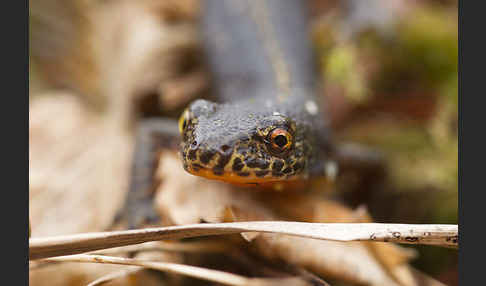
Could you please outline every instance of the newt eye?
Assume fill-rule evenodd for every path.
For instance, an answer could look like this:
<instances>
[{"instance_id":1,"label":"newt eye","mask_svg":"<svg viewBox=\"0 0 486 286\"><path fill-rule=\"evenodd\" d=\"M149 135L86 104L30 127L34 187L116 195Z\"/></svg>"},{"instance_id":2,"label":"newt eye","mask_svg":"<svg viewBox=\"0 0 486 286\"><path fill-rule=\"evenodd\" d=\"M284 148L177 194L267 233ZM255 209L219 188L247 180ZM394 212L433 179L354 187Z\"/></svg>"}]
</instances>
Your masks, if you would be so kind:
<instances>
[{"instance_id":1,"label":"newt eye","mask_svg":"<svg viewBox=\"0 0 486 286\"><path fill-rule=\"evenodd\" d=\"M269 133L269 140L272 150L273 150L279 153L283 152L290 148L292 144L292 140L293 138L291 134L286 130L281 128L276 128Z\"/></svg>"},{"instance_id":2,"label":"newt eye","mask_svg":"<svg viewBox=\"0 0 486 286\"><path fill-rule=\"evenodd\" d=\"M182 114L179 119L178 123L179 131L182 135L188 125L189 117L189 112L186 108Z\"/></svg>"}]
</instances>

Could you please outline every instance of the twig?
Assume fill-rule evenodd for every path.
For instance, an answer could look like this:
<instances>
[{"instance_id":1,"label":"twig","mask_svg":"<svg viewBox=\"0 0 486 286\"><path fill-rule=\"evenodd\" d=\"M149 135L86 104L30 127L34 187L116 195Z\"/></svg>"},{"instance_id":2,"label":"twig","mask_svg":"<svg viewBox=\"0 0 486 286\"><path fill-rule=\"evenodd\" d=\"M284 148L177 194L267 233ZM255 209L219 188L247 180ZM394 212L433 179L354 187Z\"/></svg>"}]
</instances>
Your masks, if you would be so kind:
<instances>
[{"instance_id":1,"label":"twig","mask_svg":"<svg viewBox=\"0 0 486 286\"><path fill-rule=\"evenodd\" d=\"M144 268L140 268L138 267L135 269L126 269L111 273L110 273L95 280L88 284L87 286L98 286L109 282L116 279L130 275L139 271Z\"/></svg>"},{"instance_id":2,"label":"twig","mask_svg":"<svg viewBox=\"0 0 486 286\"><path fill-rule=\"evenodd\" d=\"M194 266L171 263L146 261L137 259L97 255L81 254L79 255L63 256L45 259L44 261L57 262L76 262L101 263L125 265L138 266L150 269L183 275L228 285L239 286L266 286L286 285L310 285L299 277L281 278L250 278L226 272L204 268ZM100 278L97 283L103 282L120 276L119 271L112 275ZM93 285L94 281L89 285Z\"/></svg>"},{"instance_id":3,"label":"twig","mask_svg":"<svg viewBox=\"0 0 486 286\"><path fill-rule=\"evenodd\" d=\"M75 254L109 248L160 240L185 238L214 235L230 234L246 232L258 232L277 233L318 239L338 241L374 241L432 245L456 248L458 247L458 226L441 224L436 225L422 224L393 224L371 223L315 223L272 221L257 221L259 222L211 223L176 226L120 231L89 233L50 237L29 239L29 260Z\"/></svg>"},{"instance_id":4,"label":"twig","mask_svg":"<svg viewBox=\"0 0 486 286\"><path fill-rule=\"evenodd\" d=\"M183 252L191 252L204 253L202 252L219 253L224 252L230 250L229 246L221 243L211 242L173 242L158 241L154 242L150 242L139 244L106 249L89 254L108 255L118 255L122 253L138 252L153 251L160 251Z\"/></svg>"}]
</instances>

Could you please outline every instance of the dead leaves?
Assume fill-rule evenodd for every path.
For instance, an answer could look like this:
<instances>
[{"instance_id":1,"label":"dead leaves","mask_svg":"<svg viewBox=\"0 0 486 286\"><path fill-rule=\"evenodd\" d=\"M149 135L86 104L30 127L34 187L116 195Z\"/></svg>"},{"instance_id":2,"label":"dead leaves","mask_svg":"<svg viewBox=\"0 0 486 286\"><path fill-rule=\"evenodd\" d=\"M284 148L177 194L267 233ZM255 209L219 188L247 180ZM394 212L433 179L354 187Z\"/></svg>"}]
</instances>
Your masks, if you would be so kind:
<instances>
[{"instance_id":1,"label":"dead leaves","mask_svg":"<svg viewBox=\"0 0 486 286\"><path fill-rule=\"evenodd\" d=\"M201 221L214 222L288 219L313 222L370 222L371 220L364 209L353 211L339 204L313 194L270 192L261 193L253 189L243 190L218 182L205 180L186 174L180 167L180 162L175 154L167 152L161 157L159 174L162 183L158 189L156 204L166 222L178 225L183 224L197 223ZM320 241L275 234L243 233L244 237L249 241L248 247L259 255L276 260L281 260L310 269L326 278L342 279L353 283L377 285L416 285L413 271L408 263L416 254L412 251L391 244L373 243L347 243L328 241Z\"/></svg>"},{"instance_id":2,"label":"dead leaves","mask_svg":"<svg viewBox=\"0 0 486 286\"><path fill-rule=\"evenodd\" d=\"M389 244L379 244L367 242L351 242L323 241L287 235L300 233L304 236L316 238L321 237L333 240L346 238L346 232L359 237L359 227L366 225L374 226L376 224L353 224L349 222L366 222L370 220L363 208L354 212L336 203L322 199L312 193L301 194L300 199L292 201L293 208L300 209L310 206L312 201L318 206L327 206L327 208L314 208L311 217L302 217L301 220L314 221L315 217L325 220L325 216L320 210L332 211L333 219L348 221L347 224L332 224L327 229L325 224L312 224L277 221L244 223L249 220L273 220L281 218L265 206L265 196L255 190L235 190L229 185L197 178L182 172L178 180L171 180L172 175L183 168L169 168L170 164L180 164L177 156L170 152L163 152L160 171L162 183L159 187L157 202L169 203L166 208L160 203L159 208L166 221L197 222L202 220L216 222L230 221L239 222L234 224L200 224L162 229L145 229L128 232L96 233L53 239L34 238L30 240L31 258L40 258L37 253L59 245L65 245L59 254L65 254L161 239L172 239L205 235L244 232L245 240L231 238L222 240L228 252L244 250L273 263L284 261L288 264L307 269L319 274L323 277L342 280L355 284L386 285L418 285L418 280L427 281L426 285L440 285L436 281L417 272L407 264L413 253ZM135 265L212 280L231 285L252 285L256 281L234 274L218 272L214 270L194 268L193 266L175 265L165 263L130 261L124 258L103 256L103 257L80 255L50 259L46 261L76 261ZM285 234L259 233L260 231L284 233ZM338 231L335 235L333 229ZM298 215L293 219L299 219ZM324 227L321 233L320 227Z\"/></svg>"},{"instance_id":3,"label":"dead leaves","mask_svg":"<svg viewBox=\"0 0 486 286\"><path fill-rule=\"evenodd\" d=\"M101 98L108 98L111 113L105 118L87 111L75 97L61 95L32 102L30 114L30 185L29 198L33 237L94 231L100 231L111 222L116 209L121 205L127 184L132 138L123 132L123 128L132 115L128 110L133 99L148 90L159 91L168 110L178 109L206 86L206 77L197 70L188 75L177 69L198 49L195 39L193 1L179 1L177 5L153 1L147 6L141 2L122 1L112 5L106 0L101 9L88 9L83 18L89 25L80 28L83 33L91 33L88 37L74 41L75 47L59 47L69 49L48 60L43 53L52 49L36 51L44 72L53 85L66 84L99 102ZM325 241L279 234L244 232L241 236L237 234L216 238L189 243L177 242L153 249L154 256L137 256L147 267L149 258L156 265L182 265L187 270L188 258L198 254L203 257L189 275L204 267L202 279L210 278L206 256L212 255L229 264L224 255L232 255L241 265L246 258L247 268L264 277L274 277L264 282L282 285L292 285L309 283L302 274L280 269L282 261L299 269L308 269L326 278L360 284L383 285L437 285L436 281L418 272L408 265L417 253L389 243L349 242ZM288 220L312 222L372 222L364 209L352 210L315 193L259 192L254 189L242 189L188 175L183 171L175 154L166 151L161 157L159 175L161 181L155 202L165 225L183 225L204 222L231 222ZM84 285L101 277L112 283L158 285L160 280L150 276L144 271L132 272L122 266L91 264L59 264L54 266L32 269L29 274L32 285L46 284L51 285ZM221 276L235 275L246 285L256 285L255 280L228 270ZM130 249L130 252L145 254L147 249ZM128 255L123 251L118 249L117 255ZM126 258L116 257L112 259L131 261ZM172 284L179 284L180 280L171 280ZM106 255L93 260L106 259ZM72 41L58 41L64 44Z\"/></svg>"},{"instance_id":4,"label":"dead leaves","mask_svg":"<svg viewBox=\"0 0 486 286\"><path fill-rule=\"evenodd\" d=\"M315 192L261 192L254 188L248 189L237 188L220 182L205 180L185 173L176 154L170 151L162 152L157 176L160 181L155 202L165 225L184 225L205 222L231 222L288 220L314 222L371 222L364 208L351 210L340 204L326 199ZM243 232L243 238L235 235L216 240L225 253L246 253L265 261L264 265L278 265L283 261L295 267L308 269L326 279L336 279L358 284L383 285L419 285L417 281L429 281L424 285L437 285L436 281L412 269L408 263L415 253L394 245L381 243L324 241L286 235L254 232ZM79 118L73 117L70 125L62 125L48 124L50 114L42 111L42 106L49 105L49 110L56 110L49 99L37 101L31 110L31 141L33 150L46 150L46 152L35 151L31 159L31 177L42 170L42 159L51 154L57 154L59 160L50 157L50 166L52 174L60 174L65 163L70 162L72 167L77 166L74 162L85 162L75 156L82 156L85 147L89 155L99 148L112 141L106 140L109 133L105 132L103 137L99 137L105 125L95 124L102 119L85 113L74 104L69 109L68 98L61 104L58 97L57 102L62 109L58 109L59 118L69 118L62 112L69 112L73 115L78 114ZM45 196L40 196L39 181L33 180L31 186L31 211L33 234L32 243L38 240L39 235L65 234L71 232L83 232L101 229L103 224L96 223L89 227L80 215L90 209L90 214L111 210L102 221L110 221L114 214L113 193L90 193L97 190L101 181L84 177L86 184L68 184L57 192L54 184L44 181ZM39 282L56 268L67 276L58 279L60 285L75 275L83 275L81 281L92 281L120 268L92 267L87 266L71 268L67 264L31 270L32 280ZM47 216L49 209L58 213L63 205L58 204L46 209L40 209L49 205L51 195L61 195L57 200L70 209L64 217L71 226L71 231L59 224L60 216ZM159 255L166 252L159 249L157 258L167 262L184 263L183 249L173 250L174 256ZM85 145L79 140L70 140L70 133L85 130L91 144ZM107 175L101 169L87 168L91 171L84 174ZM97 194L99 205L88 199L76 199ZM144 280L142 272L136 272L128 276ZM214 250L202 255L222 255L221 251ZM65 169L67 179L71 177L75 169ZM118 169L124 165L128 166L128 161L120 161ZM277 231L284 232L293 230L285 227ZM56 143L64 146L66 152L62 152ZM285 272L276 277L293 276ZM80 188L74 197L71 192L77 189L72 186ZM232 233L241 232L241 228L232 230ZM53 153L49 148L55 148L59 153ZM203 258L199 267L206 266ZM128 142L121 139L112 142ZM202 235L208 230L200 229ZM83 129L76 128L84 123ZM119 192L121 187L112 189ZM66 138L60 142L56 138ZM48 201L38 201L42 197ZM108 165L98 164L100 168ZM114 152L122 149L110 149ZM69 204L71 200L78 203ZM55 232L51 227L57 227Z\"/></svg>"}]
</instances>

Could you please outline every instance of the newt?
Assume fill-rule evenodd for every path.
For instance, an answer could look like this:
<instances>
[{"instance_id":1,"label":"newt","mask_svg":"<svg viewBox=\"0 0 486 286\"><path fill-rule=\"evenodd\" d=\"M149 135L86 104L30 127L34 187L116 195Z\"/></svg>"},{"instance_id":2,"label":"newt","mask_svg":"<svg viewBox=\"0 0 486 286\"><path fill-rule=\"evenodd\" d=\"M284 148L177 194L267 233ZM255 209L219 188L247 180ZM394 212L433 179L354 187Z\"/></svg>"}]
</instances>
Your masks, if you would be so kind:
<instances>
[{"instance_id":1,"label":"newt","mask_svg":"<svg viewBox=\"0 0 486 286\"><path fill-rule=\"evenodd\" d=\"M229 1L207 0L203 4L201 24L203 43L208 66L211 73L214 102L202 99L196 100L185 109L176 126L172 121L164 119L152 119L142 122L138 131L131 184L125 208L131 227L139 225L141 219L155 218L149 188L153 188L152 177L155 166L155 153L159 148L178 145L184 169L193 175L239 185L254 186L270 186L276 183L287 185L293 182L307 182L315 178L334 177L336 168L336 156L353 154L353 150L344 153L336 149L317 91L318 84L316 63L309 35L305 2L290 0L269 0ZM175 144L173 137L179 138Z\"/></svg>"},{"instance_id":2,"label":"newt","mask_svg":"<svg viewBox=\"0 0 486 286\"><path fill-rule=\"evenodd\" d=\"M324 176L326 164L332 163L331 155L332 147L331 138L317 94L317 72L310 40L305 5L299 1L220 1L210 0L205 2L201 24L207 61L214 83L213 93L219 101L196 100L183 113L179 121L179 128L182 136L181 151L184 169L194 175L237 184L256 184L288 180L306 179L313 176Z\"/></svg>"}]
</instances>

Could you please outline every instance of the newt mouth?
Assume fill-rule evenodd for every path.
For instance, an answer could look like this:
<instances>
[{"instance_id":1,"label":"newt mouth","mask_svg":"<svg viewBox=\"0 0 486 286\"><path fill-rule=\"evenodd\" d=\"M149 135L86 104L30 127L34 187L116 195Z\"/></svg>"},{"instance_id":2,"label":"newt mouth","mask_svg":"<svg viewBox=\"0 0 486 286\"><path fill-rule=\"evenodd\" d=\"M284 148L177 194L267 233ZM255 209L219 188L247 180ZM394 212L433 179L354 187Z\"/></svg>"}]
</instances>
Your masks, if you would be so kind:
<instances>
[{"instance_id":1,"label":"newt mouth","mask_svg":"<svg viewBox=\"0 0 486 286\"><path fill-rule=\"evenodd\" d=\"M212 170L206 168L198 169L197 171L190 168L186 168L186 171L193 175L207 179L228 183L235 186L244 187L256 188L260 190L277 191L301 190L307 188L312 185L313 181L306 180L297 175L290 177L284 180L280 177L274 177L270 176L264 178L255 176L254 174L250 174L247 176L241 176L234 172L224 172L221 174L214 174Z\"/></svg>"},{"instance_id":2,"label":"newt mouth","mask_svg":"<svg viewBox=\"0 0 486 286\"><path fill-rule=\"evenodd\" d=\"M222 181L233 184L239 185L250 186L254 185L255 186L269 184L271 184L282 181L282 177L273 177L270 172L266 171L258 174L258 171L240 172L225 171L219 172L211 169L198 167L196 168L191 168L189 165L185 170L191 174L197 176L203 177L208 179ZM285 181L297 180L297 176L292 176L285 179Z\"/></svg>"}]
</instances>

